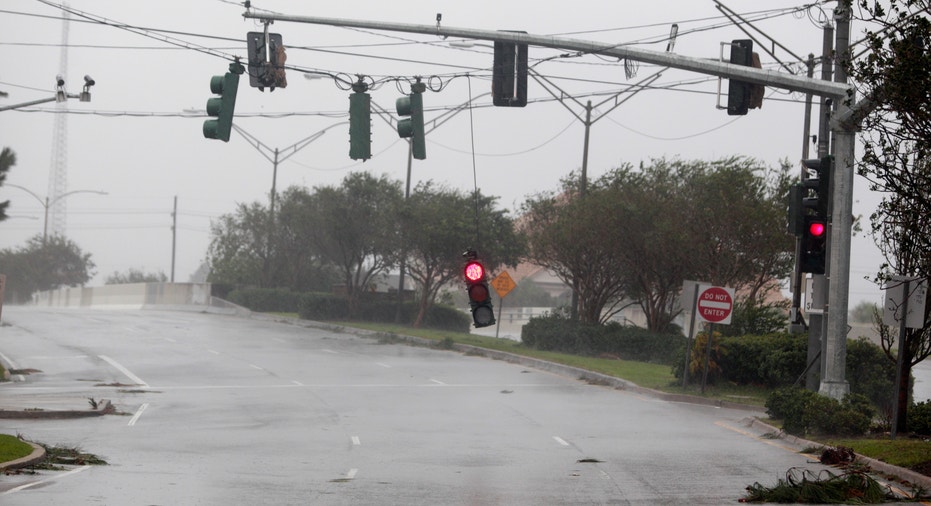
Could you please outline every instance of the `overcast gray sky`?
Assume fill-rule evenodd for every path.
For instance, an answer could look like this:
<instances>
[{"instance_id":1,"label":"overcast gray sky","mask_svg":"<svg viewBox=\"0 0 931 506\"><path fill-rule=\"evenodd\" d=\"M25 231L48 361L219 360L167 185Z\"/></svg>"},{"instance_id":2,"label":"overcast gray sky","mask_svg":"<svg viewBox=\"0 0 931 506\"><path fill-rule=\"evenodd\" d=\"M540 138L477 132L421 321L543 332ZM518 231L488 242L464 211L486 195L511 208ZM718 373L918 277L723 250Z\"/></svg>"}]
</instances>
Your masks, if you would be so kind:
<instances>
[{"instance_id":1,"label":"overcast gray sky","mask_svg":"<svg viewBox=\"0 0 931 506\"><path fill-rule=\"evenodd\" d=\"M185 111L202 110L208 97L210 76L225 73L231 56L245 56L245 32L262 30L262 25L242 18L243 6L223 0L71 0L69 6L105 24L74 15L69 25L66 80L68 92L78 93L86 73L96 80L90 104L69 100L67 120L68 190L106 191L107 196L81 192L67 197L67 235L94 258L98 274L91 284L102 284L105 276L132 268L171 273L171 201L178 196L177 281L186 281L206 256L210 219L234 211L236 203L268 202L273 165L236 132L229 143L202 138L203 116ZM394 100L410 89L405 82L415 76L429 77L432 89L424 97L427 121L490 90L491 49L482 46L464 48L438 37L279 22L270 28L283 36L288 55L288 88L262 93L240 81L235 123L272 148L285 149L323 129L331 130L279 166L277 187L336 185L350 172L364 170L402 180L406 177L406 145L388 124L373 115L373 158L363 164L348 158L348 126L333 126L348 120L348 93L329 79L306 79L300 70L370 76L382 84L371 91L373 101L394 113ZM734 155L752 155L771 165L802 158L804 96L768 88L763 108L740 118L715 109L718 79L667 69L655 84L612 111L610 102L596 109L589 154L589 176L596 177L619 164L661 157L712 159ZM648 3L587 0L549 4L529 0L305 2L258 0L252 6L285 14L431 24L440 12L443 26L516 30L664 50L671 25L678 22L677 54L717 59L721 42L746 36L723 18L712 0L654 0ZM527 108L491 108L489 95L474 99L474 108L457 114L427 135L427 160L413 162L412 185L425 179L470 191L475 181L483 193L500 197L501 206L515 210L528 195L556 189L561 178L581 166L584 126L567 108L583 115L581 107L567 99L562 105L531 79ZM0 89L10 93L0 104L9 105L52 96L61 58L62 10L36 0L4 0L0 12ZM594 103L660 70L647 64L626 65L613 59L530 47L530 58L536 69L566 93ZM55 105L51 104L0 113L0 145L13 148L19 161L6 180L44 197L48 192ZM727 6L758 21L755 25L800 56L821 52L822 22L832 15L833 2L792 14L782 10L804 5L801 1L727 0ZM11 200L10 219L0 225L0 248L15 247L42 231L42 205L23 191L3 186L0 200ZM862 234L853 241L850 303L880 301L880 292L863 278L872 275L882 261L870 238ZM879 198L856 178L854 212L867 219ZM776 56L800 70L793 55L779 49ZM775 59L759 50L765 67L774 69ZM855 40L865 27L854 25Z\"/></svg>"}]
</instances>

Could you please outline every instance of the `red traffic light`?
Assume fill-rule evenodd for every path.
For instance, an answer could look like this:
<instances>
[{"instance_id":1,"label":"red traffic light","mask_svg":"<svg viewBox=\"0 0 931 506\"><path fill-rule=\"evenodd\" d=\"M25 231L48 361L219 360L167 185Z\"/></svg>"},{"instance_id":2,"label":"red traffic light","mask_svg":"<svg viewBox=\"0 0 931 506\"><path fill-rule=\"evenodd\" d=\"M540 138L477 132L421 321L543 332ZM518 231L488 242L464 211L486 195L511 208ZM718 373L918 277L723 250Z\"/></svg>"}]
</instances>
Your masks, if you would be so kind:
<instances>
[{"instance_id":1,"label":"red traffic light","mask_svg":"<svg viewBox=\"0 0 931 506\"><path fill-rule=\"evenodd\" d=\"M817 221L812 221L808 227L808 233L813 237L817 237L819 238L825 235L826 230L825 223Z\"/></svg>"},{"instance_id":2,"label":"red traffic light","mask_svg":"<svg viewBox=\"0 0 931 506\"><path fill-rule=\"evenodd\" d=\"M484 280L485 275L484 268L482 264L476 261L471 261L466 264L464 272L467 281L471 283L475 283Z\"/></svg>"}]
</instances>

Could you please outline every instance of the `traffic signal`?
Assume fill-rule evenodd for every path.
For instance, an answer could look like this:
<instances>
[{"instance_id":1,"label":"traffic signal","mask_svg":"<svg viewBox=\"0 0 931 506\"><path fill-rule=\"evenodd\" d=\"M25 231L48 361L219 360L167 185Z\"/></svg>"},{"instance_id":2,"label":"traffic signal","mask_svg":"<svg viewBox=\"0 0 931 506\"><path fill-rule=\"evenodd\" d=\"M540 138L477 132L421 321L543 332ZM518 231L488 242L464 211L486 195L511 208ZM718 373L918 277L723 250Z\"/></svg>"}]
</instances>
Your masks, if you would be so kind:
<instances>
[{"instance_id":1,"label":"traffic signal","mask_svg":"<svg viewBox=\"0 0 931 506\"><path fill-rule=\"evenodd\" d=\"M826 221L813 216L807 216L805 219L805 225L802 237L801 252L799 260L799 267L800 272L806 272L814 274L824 274L827 255L826 246L827 232Z\"/></svg>"},{"instance_id":2,"label":"traffic signal","mask_svg":"<svg viewBox=\"0 0 931 506\"><path fill-rule=\"evenodd\" d=\"M734 79L729 79L728 88L727 115L746 115L749 108L761 108L764 91L764 86ZM753 41L749 39L740 39L731 41L730 64L761 68L761 64L758 54L753 52Z\"/></svg>"},{"instance_id":3,"label":"traffic signal","mask_svg":"<svg viewBox=\"0 0 931 506\"><path fill-rule=\"evenodd\" d=\"M494 312L490 294L490 290L485 278L485 270L483 264L473 258L468 260L465 266L464 271L473 322L474 327L479 328L489 326L495 324Z\"/></svg>"},{"instance_id":4,"label":"traffic signal","mask_svg":"<svg viewBox=\"0 0 931 506\"><path fill-rule=\"evenodd\" d=\"M801 236L801 246L799 262L800 272L807 272L815 274L824 274L827 255L826 247L827 243L827 224L829 220L829 209L831 178L833 167L833 157L827 156L821 159L809 159L802 162L805 169L805 177L801 185L802 191L801 206L804 225Z\"/></svg>"},{"instance_id":5,"label":"traffic signal","mask_svg":"<svg viewBox=\"0 0 931 506\"><path fill-rule=\"evenodd\" d=\"M209 98L206 104L207 115L217 118L203 121L203 134L205 138L221 140L225 142L229 141L231 131L238 85L240 76L246 69L237 61L229 65L229 72L222 76L212 76L210 83L210 88L213 93L221 96Z\"/></svg>"},{"instance_id":6,"label":"traffic signal","mask_svg":"<svg viewBox=\"0 0 931 506\"><path fill-rule=\"evenodd\" d=\"M261 32L247 32L248 67L250 80L250 86L259 88L263 92L265 87L269 87L270 91L274 91L276 87L283 88L287 86L284 67L286 56L281 34Z\"/></svg>"},{"instance_id":7,"label":"traffic signal","mask_svg":"<svg viewBox=\"0 0 931 506\"><path fill-rule=\"evenodd\" d=\"M803 160L802 163L805 169L805 177L802 183L805 189L806 194L803 198L803 207L811 210L812 214L821 217L821 219L826 220L828 216L828 204L830 197L831 176L833 171L833 156L827 156L820 159L811 159Z\"/></svg>"},{"instance_id":8,"label":"traffic signal","mask_svg":"<svg viewBox=\"0 0 931 506\"><path fill-rule=\"evenodd\" d=\"M349 155L351 159L364 161L371 158L371 102L370 95L364 92L369 88L361 80L353 85L353 92L350 96L350 125L349 129L350 137L350 148Z\"/></svg>"},{"instance_id":9,"label":"traffic signal","mask_svg":"<svg viewBox=\"0 0 931 506\"><path fill-rule=\"evenodd\" d=\"M396 102L396 109L399 116L408 117L398 121L397 130L400 137L410 139L413 158L420 160L426 159L425 144L425 137L422 94L426 89L426 85L418 80L412 87L412 93L404 97L398 98Z\"/></svg>"},{"instance_id":10,"label":"traffic signal","mask_svg":"<svg viewBox=\"0 0 931 506\"><path fill-rule=\"evenodd\" d=\"M527 103L528 56L528 45L510 42L501 42L495 41L494 46L493 75L492 85L493 105L508 107L524 107Z\"/></svg>"}]
</instances>

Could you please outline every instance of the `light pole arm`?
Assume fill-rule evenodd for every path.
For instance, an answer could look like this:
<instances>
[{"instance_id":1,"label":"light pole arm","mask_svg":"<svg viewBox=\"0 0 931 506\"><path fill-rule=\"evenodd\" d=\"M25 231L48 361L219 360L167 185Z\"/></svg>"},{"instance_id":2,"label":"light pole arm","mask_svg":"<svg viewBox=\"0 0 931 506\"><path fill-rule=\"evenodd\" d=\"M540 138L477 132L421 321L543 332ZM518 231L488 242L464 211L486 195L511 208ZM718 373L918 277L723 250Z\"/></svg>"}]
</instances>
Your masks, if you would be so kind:
<instances>
[{"instance_id":1,"label":"light pole arm","mask_svg":"<svg viewBox=\"0 0 931 506\"><path fill-rule=\"evenodd\" d=\"M45 103L57 101L57 97L52 97L46 98L23 103L0 107L0 112L8 110L16 109ZM81 97L79 95L71 94L66 94L67 98L75 99L79 99Z\"/></svg>"},{"instance_id":2,"label":"light pole arm","mask_svg":"<svg viewBox=\"0 0 931 506\"><path fill-rule=\"evenodd\" d=\"M47 205L46 201L29 189L22 186L10 183L5 183L3 186L15 188L19 189L28 193L34 198L44 207Z\"/></svg>"}]
</instances>

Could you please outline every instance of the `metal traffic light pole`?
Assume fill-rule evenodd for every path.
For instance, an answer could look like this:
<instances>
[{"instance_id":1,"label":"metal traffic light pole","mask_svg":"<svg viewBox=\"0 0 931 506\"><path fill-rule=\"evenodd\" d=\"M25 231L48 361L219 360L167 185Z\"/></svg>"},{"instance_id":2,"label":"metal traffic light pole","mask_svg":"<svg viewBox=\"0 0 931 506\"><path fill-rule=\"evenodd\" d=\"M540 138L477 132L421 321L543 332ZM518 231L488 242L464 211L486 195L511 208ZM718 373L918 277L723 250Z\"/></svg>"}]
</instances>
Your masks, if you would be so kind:
<instances>
[{"instance_id":1,"label":"metal traffic light pole","mask_svg":"<svg viewBox=\"0 0 931 506\"><path fill-rule=\"evenodd\" d=\"M824 357L821 393L840 400L849 388L844 377L852 222L852 193L855 135L863 113L871 107L868 99L855 104L855 91L847 82L843 72L837 73L834 81L825 81L709 59L685 56L670 52L653 51L630 46L544 35L536 35L511 31L498 31L423 25L262 13L247 11L242 15L248 19L282 21L431 35L439 37L453 37L528 45L596 54L667 67L830 98L834 101L836 109L831 123L837 171L834 178L832 222L833 237L830 244L829 259L831 277L829 281L829 304L826 317L826 351L836 356ZM838 21L845 27L838 30L838 54L846 53L849 30L849 0L840 0Z\"/></svg>"}]
</instances>

